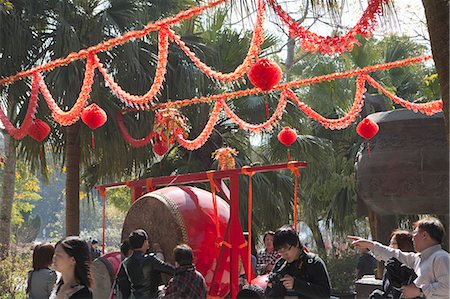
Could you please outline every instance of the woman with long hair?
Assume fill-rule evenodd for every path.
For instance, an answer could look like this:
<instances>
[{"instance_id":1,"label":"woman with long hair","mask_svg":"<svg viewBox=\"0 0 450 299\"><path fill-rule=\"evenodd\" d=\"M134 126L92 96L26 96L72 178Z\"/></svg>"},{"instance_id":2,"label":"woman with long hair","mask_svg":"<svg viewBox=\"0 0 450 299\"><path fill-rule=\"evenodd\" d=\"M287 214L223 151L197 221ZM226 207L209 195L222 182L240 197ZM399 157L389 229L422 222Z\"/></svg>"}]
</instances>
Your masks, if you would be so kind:
<instances>
[{"instance_id":1,"label":"woman with long hair","mask_svg":"<svg viewBox=\"0 0 450 299\"><path fill-rule=\"evenodd\" d=\"M40 299L49 298L51 294L53 288L56 282L57 276L55 271L50 268L55 250L52 244L40 244L35 246L33 250L33 255L32 260L33 266L33 270L28 272L27 287L26 291L29 299Z\"/></svg>"},{"instance_id":2,"label":"woman with long hair","mask_svg":"<svg viewBox=\"0 0 450 299\"><path fill-rule=\"evenodd\" d=\"M90 254L90 248L86 241L82 240L80 237L72 236L59 241L56 245L54 258L53 258L55 270L61 273L61 279L57 284L53 298L60 299L92 299L92 291L89 289L92 285L92 280L90 270L91 261Z\"/></svg>"}]
</instances>

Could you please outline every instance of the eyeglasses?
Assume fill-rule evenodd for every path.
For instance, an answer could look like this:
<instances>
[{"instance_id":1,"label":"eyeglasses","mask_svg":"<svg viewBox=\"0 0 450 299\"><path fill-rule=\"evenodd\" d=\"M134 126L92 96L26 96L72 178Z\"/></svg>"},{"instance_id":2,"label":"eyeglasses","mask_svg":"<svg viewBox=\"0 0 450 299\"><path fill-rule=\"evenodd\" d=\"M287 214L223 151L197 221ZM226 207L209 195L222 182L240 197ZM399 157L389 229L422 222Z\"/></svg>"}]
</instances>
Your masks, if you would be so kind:
<instances>
[{"instance_id":1,"label":"eyeglasses","mask_svg":"<svg viewBox=\"0 0 450 299\"><path fill-rule=\"evenodd\" d=\"M282 248L278 250L278 253L282 255L287 253L293 246L291 244L290 246L286 248Z\"/></svg>"}]
</instances>

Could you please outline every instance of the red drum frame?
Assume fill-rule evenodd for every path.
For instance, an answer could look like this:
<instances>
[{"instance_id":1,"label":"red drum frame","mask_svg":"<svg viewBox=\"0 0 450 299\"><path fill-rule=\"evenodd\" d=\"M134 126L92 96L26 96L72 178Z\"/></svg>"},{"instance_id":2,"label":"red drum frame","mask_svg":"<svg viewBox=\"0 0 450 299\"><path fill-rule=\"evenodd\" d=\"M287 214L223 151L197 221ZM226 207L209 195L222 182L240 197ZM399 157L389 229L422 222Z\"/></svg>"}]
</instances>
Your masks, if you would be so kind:
<instances>
[{"instance_id":1,"label":"red drum frame","mask_svg":"<svg viewBox=\"0 0 450 299\"><path fill-rule=\"evenodd\" d=\"M131 200L133 204L145 192L155 191L156 187L174 185L179 185L192 183L207 182L212 178L216 186L220 191L224 198L230 205L230 217L223 243L218 259L218 264L214 275L213 282L220 282L225 271L227 258L230 257L230 270L231 298L236 298L238 291L238 280L239 256L240 256L246 273L249 274L247 248L242 229L239 217L239 175L244 174L260 172L266 172L287 169L291 169L307 168L307 163L303 161L292 161L287 163L259 166L247 167L236 169L212 171L188 174L142 179L130 181L96 186L103 200L103 220L102 243L102 251L104 251L105 241L106 211L106 190L126 186L130 188L132 196ZM222 180L229 179L229 189Z\"/></svg>"}]
</instances>

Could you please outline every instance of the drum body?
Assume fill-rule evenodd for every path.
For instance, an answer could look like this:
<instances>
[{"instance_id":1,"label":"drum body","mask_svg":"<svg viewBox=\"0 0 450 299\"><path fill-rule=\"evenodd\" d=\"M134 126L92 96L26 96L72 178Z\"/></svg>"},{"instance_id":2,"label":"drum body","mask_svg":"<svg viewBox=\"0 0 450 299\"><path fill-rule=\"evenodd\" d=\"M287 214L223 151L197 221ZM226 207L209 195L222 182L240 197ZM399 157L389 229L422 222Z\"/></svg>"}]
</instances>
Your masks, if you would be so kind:
<instances>
[{"instance_id":1,"label":"drum body","mask_svg":"<svg viewBox=\"0 0 450 299\"><path fill-rule=\"evenodd\" d=\"M184 243L189 245L193 249L194 257L194 263L198 271L202 273L209 288L212 282L218 259L220 247L215 244L219 237L224 237L229 219L229 205L221 198L217 196L219 236L216 232L216 220L213 203L212 193L198 188L186 186L170 186L145 194L135 202L129 210L125 219L122 234L122 240L127 239L129 234L135 229L142 228L148 233L150 246L155 242L160 244L167 262L175 265L173 250L176 245ZM220 285L225 289L229 287L229 275L224 275Z\"/></svg>"},{"instance_id":2,"label":"drum body","mask_svg":"<svg viewBox=\"0 0 450 299\"><path fill-rule=\"evenodd\" d=\"M113 252L104 255L94 260L91 266L91 273L94 279L93 294L93 299L109 299L114 281L120 265L121 261L122 261L120 252Z\"/></svg>"}]
</instances>

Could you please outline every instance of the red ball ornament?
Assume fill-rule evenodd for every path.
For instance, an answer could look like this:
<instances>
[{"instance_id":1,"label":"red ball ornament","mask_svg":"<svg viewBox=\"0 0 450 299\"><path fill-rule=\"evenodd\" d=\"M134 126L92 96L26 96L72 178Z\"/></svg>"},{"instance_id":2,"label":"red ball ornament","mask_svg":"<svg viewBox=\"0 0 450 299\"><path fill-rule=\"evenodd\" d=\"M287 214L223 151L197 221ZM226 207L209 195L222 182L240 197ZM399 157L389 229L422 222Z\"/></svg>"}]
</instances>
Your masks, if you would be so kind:
<instances>
[{"instance_id":1,"label":"red ball ornament","mask_svg":"<svg viewBox=\"0 0 450 299\"><path fill-rule=\"evenodd\" d=\"M41 142L49 135L50 131L51 130L49 125L45 122L39 119L36 119L29 128L28 133L29 136L39 142Z\"/></svg>"},{"instance_id":2,"label":"red ball ornament","mask_svg":"<svg viewBox=\"0 0 450 299\"><path fill-rule=\"evenodd\" d=\"M84 123L92 130L94 130L103 125L107 120L107 115L105 111L97 105L95 103L85 108L81 115L81 118Z\"/></svg>"},{"instance_id":3,"label":"red ball ornament","mask_svg":"<svg viewBox=\"0 0 450 299\"><path fill-rule=\"evenodd\" d=\"M366 117L357 125L356 130L356 131L359 135L367 140L369 140L375 136L379 130L379 128L378 124L371 120Z\"/></svg>"},{"instance_id":4,"label":"red ball ornament","mask_svg":"<svg viewBox=\"0 0 450 299\"><path fill-rule=\"evenodd\" d=\"M294 130L289 127L284 127L278 134L278 140L284 145L288 147L295 142L297 138L297 134L295 130Z\"/></svg>"},{"instance_id":5,"label":"red ball ornament","mask_svg":"<svg viewBox=\"0 0 450 299\"><path fill-rule=\"evenodd\" d=\"M167 142L162 140L158 140L160 141L155 142L153 146L153 150L157 155L162 156L169 151L169 147Z\"/></svg>"},{"instance_id":6,"label":"red ball ornament","mask_svg":"<svg viewBox=\"0 0 450 299\"><path fill-rule=\"evenodd\" d=\"M252 84L257 87L264 91L268 91L280 81L282 75L282 71L280 67L274 62L267 58L263 58L258 60L255 64L253 64L247 74Z\"/></svg>"}]
</instances>

